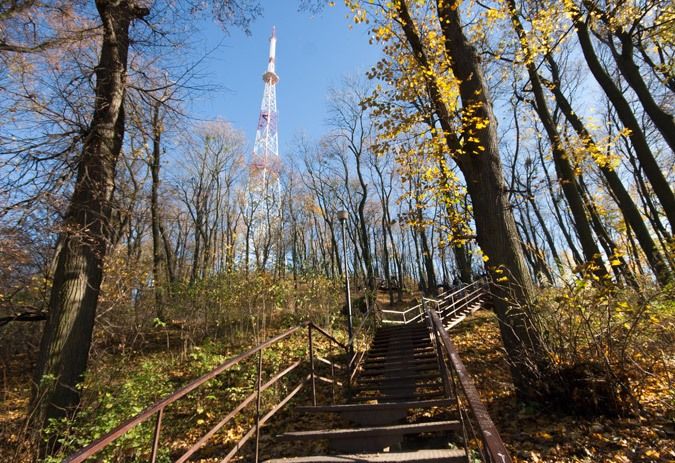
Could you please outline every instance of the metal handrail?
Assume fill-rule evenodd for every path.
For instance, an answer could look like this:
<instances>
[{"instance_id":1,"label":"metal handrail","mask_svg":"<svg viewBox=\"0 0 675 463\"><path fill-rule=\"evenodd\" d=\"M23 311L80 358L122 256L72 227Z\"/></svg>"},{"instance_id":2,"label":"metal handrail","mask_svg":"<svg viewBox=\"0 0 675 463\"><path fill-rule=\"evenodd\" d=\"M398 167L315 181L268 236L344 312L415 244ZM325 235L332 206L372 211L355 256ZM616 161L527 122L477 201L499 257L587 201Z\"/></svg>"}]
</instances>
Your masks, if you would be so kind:
<instances>
[{"instance_id":1,"label":"metal handrail","mask_svg":"<svg viewBox=\"0 0 675 463\"><path fill-rule=\"evenodd\" d=\"M348 363L349 374L348 383L350 387L354 379L365 356L366 350L362 351L355 351L349 360ZM374 311L375 305L373 304L366 313L358 327L353 333L351 338L347 344L353 346L354 339L364 331L367 326L366 324L374 315L375 309Z\"/></svg>"},{"instance_id":2,"label":"metal handrail","mask_svg":"<svg viewBox=\"0 0 675 463\"><path fill-rule=\"evenodd\" d=\"M452 301L452 304L446 307L442 307L442 303L438 303L439 312L442 320L445 323L447 319L451 319L456 314L467 308L473 303L481 299L481 297L485 295L485 291L483 287L478 287L472 291L464 294L461 299Z\"/></svg>"},{"instance_id":3,"label":"metal handrail","mask_svg":"<svg viewBox=\"0 0 675 463\"><path fill-rule=\"evenodd\" d=\"M228 462L255 433L256 439L256 463L259 458L259 432L262 425L278 411L310 381L312 385L312 401L316 405L316 379L331 382L331 387L339 383L334 376L336 367L344 371L344 367L324 359L319 362L330 364L332 380L316 374L313 339L312 332L315 331L347 352L349 346L339 341L325 330L311 322L304 322L258 345L243 353L229 359L212 370L151 405L133 417L122 423L105 435L95 440L88 445L63 459L64 463L77 463L82 462L95 455L136 426L147 421L156 415L150 462L155 463L157 456L163 416L165 408L237 364L258 354L257 382L254 392L244 399L227 415L217 423L178 459L176 463L183 463L198 450L217 432L247 406L256 400L256 415L255 426L246 433L222 461ZM288 394L264 416L260 417L260 403L261 393L298 368L304 362L300 359L276 374L265 383L261 383L262 367L262 354L263 350L290 336L307 327L309 353L310 373Z\"/></svg>"},{"instance_id":4,"label":"metal handrail","mask_svg":"<svg viewBox=\"0 0 675 463\"><path fill-rule=\"evenodd\" d=\"M477 292L482 292L489 293L488 282L485 278L480 278L471 283L465 284L458 288L452 288L441 293L433 299L427 298L423 298L422 303L415 305L404 310L381 310L384 315L392 315L382 322L396 324L406 324L418 321L423 317L424 301L432 301L442 306L442 305L451 300L453 305L464 300L468 295L469 290L471 295ZM409 318L407 314L417 309L417 313L413 317ZM461 296L456 299L455 296Z\"/></svg>"},{"instance_id":5,"label":"metal handrail","mask_svg":"<svg viewBox=\"0 0 675 463\"><path fill-rule=\"evenodd\" d=\"M491 463L512 463L511 458L485 406L480 399L478 392L469 374L460 358L457 350L450 338L438 313L435 309L429 308L424 312L434 333L434 338L438 340L449 361L449 366L459 379L459 385L479 430L484 449Z\"/></svg>"}]
</instances>

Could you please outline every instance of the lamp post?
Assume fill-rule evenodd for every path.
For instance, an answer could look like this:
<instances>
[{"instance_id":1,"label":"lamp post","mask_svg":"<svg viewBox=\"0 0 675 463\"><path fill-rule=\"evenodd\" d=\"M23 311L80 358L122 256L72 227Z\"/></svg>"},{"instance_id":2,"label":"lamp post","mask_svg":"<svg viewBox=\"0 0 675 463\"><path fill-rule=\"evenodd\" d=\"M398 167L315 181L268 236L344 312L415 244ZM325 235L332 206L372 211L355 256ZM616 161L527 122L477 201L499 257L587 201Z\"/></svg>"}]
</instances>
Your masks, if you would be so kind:
<instances>
[{"instance_id":1,"label":"lamp post","mask_svg":"<svg viewBox=\"0 0 675 463\"><path fill-rule=\"evenodd\" d=\"M350 290L350 285L348 271L346 248L345 225L349 214L344 210L337 211L337 217L341 224L343 248L344 273L345 281L346 302L348 319L349 351L352 357L354 352L353 347L353 331L352 310Z\"/></svg>"}]
</instances>

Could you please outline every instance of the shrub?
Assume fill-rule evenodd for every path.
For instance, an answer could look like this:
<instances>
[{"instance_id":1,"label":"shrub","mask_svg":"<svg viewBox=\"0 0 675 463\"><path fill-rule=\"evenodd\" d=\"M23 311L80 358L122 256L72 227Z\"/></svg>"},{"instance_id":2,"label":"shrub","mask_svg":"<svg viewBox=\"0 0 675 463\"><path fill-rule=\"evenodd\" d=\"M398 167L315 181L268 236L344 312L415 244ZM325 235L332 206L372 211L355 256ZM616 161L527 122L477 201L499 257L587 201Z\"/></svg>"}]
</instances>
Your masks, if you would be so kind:
<instances>
[{"instance_id":1,"label":"shrub","mask_svg":"<svg viewBox=\"0 0 675 463\"><path fill-rule=\"evenodd\" d=\"M538 303L537 321L543 342L553 365L547 383L551 389L548 395L552 401L579 414L631 415L639 412L639 399L650 373L660 360L660 346L672 345L673 311L673 287L643 295L631 290L596 286L585 280L580 280L564 288L551 288L544 290Z\"/></svg>"}]
</instances>

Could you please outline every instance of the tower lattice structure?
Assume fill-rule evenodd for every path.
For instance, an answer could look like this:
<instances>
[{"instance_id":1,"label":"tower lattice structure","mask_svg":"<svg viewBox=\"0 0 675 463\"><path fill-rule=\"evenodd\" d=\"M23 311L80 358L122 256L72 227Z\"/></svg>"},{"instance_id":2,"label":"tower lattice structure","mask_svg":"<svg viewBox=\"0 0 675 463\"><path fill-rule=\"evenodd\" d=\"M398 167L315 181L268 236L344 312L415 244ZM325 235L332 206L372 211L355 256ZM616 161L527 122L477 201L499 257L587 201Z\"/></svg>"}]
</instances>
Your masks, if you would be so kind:
<instances>
[{"instance_id":1,"label":"tower lattice structure","mask_svg":"<svg viewBox=\"0 0 675 463\"><path fill-rule=\"evenodd\" d=\"M276 258L277 262L281 255L281 209L280 164L278 141L278 120L276 98L276 88L279 78L275 71L276 51L276 32L274 27L269 42L269 55L267 69L263 75L264 89L249 170L247 207L250 222L252 246L251 250L258 267L266 267Z\"/></svg>"}]
</instances>

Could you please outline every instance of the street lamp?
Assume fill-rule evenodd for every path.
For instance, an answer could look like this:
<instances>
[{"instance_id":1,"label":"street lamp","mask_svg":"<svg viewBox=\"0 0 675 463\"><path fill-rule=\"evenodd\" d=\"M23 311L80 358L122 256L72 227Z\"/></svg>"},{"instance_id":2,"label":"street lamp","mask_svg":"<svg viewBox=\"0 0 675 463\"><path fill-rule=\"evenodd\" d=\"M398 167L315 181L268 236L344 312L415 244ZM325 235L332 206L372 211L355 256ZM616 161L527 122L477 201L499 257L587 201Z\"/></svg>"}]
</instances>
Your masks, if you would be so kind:
<instances>
[{"instance_id":1,"label":"street lamp","mask_svg":"<svg viewBox=\"0 0 675 463\"><path fill-rule=\"evenodd\" d=\"M346 248L345 225L349 214L344 210L337 211L337 217L341 224L343 248L344 274L345 280L346 303L347 307L348 323L349 346L350 356L354 354L353 345L353 331L352 310L349 279L348 272Z\"/></svg>"}]
</instances>

